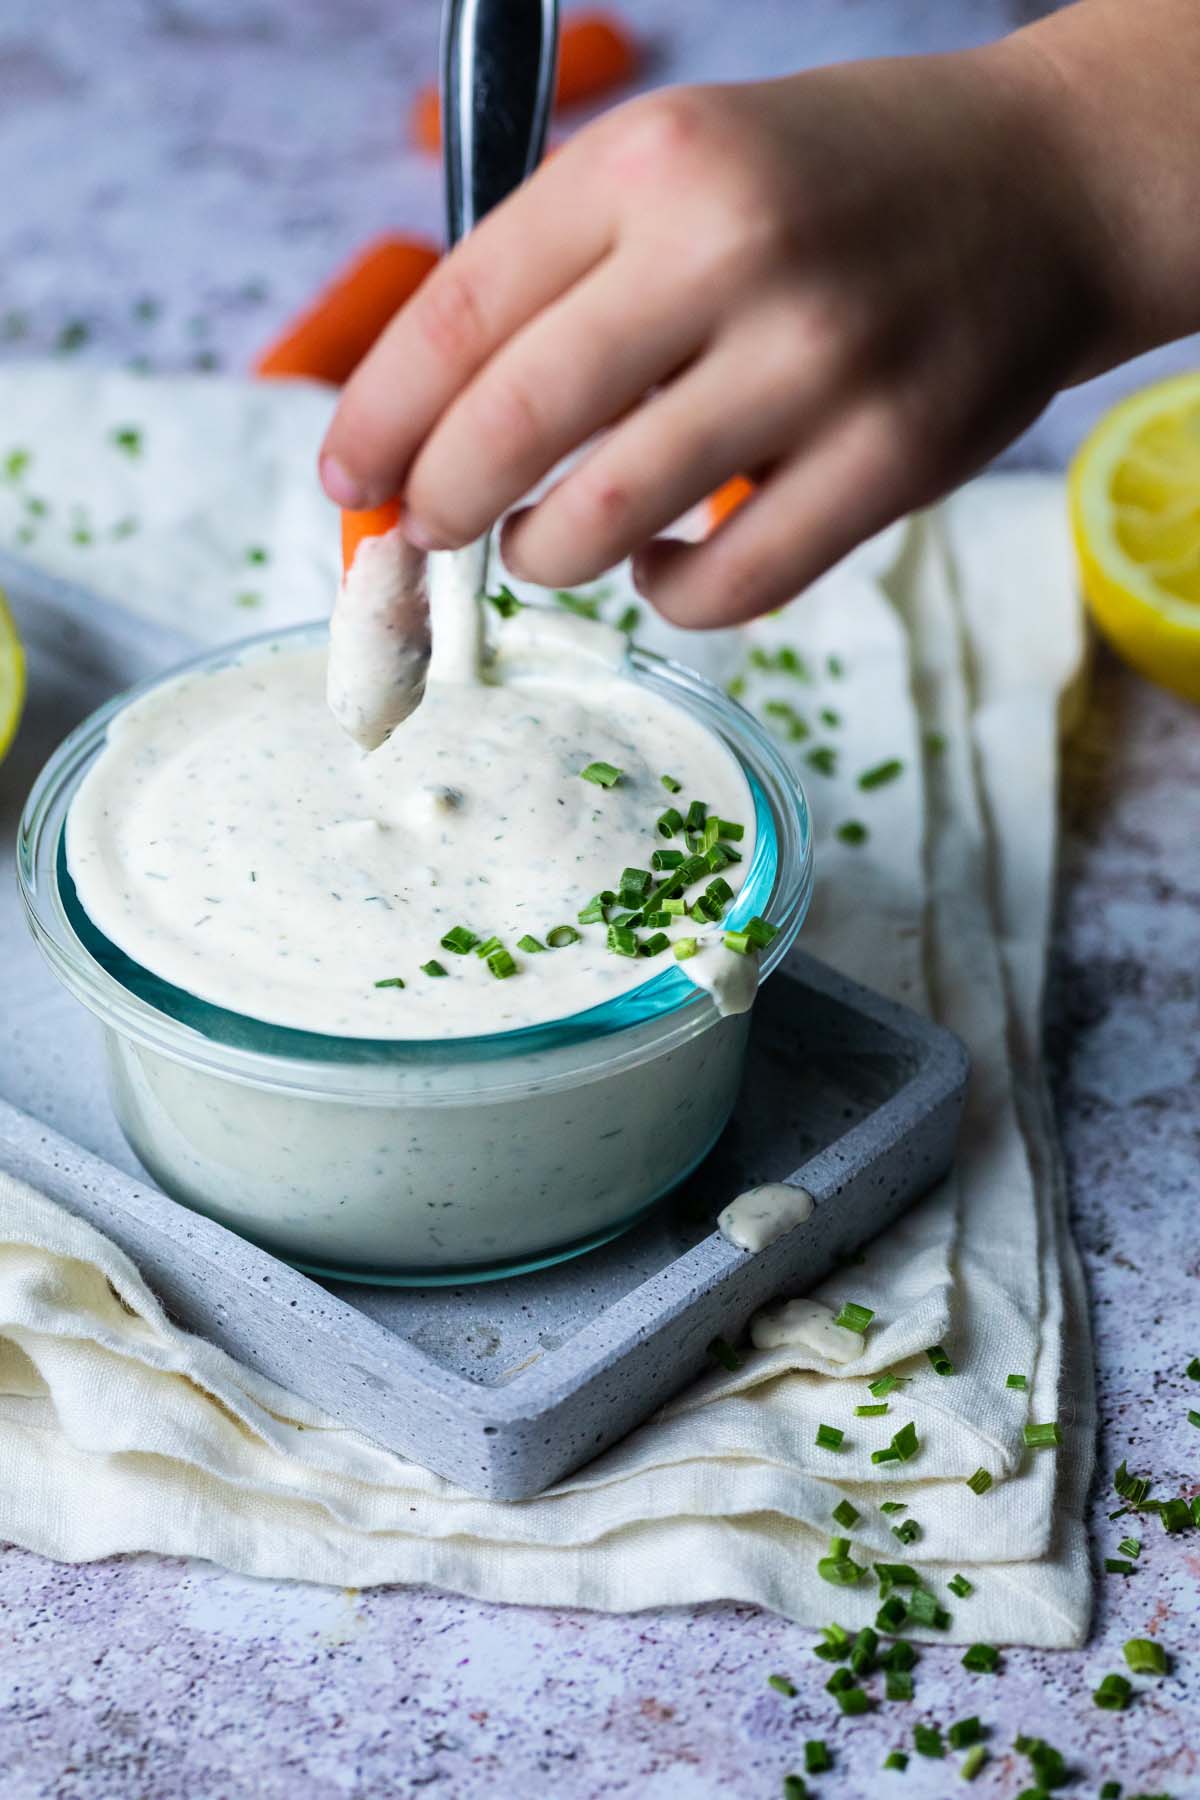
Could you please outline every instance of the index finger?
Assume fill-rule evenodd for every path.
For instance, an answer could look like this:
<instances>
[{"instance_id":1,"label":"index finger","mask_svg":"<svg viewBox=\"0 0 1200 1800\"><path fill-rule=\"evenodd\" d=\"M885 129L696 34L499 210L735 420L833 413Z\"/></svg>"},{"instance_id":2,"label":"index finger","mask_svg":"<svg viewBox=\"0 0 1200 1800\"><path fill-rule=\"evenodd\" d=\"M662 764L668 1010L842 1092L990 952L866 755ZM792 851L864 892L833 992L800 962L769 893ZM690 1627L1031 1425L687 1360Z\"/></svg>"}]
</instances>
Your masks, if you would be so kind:
<instances>
[{"instance_id":1,"label":"index finger","mask_svg":"<svg viewBox=\"0 0 1200 1800\"><path fill-rule=\"evenodd\" d=\"M356 510L376 506L400 492L413 459L439 417L500 345L595 266L611 246L612 213L595 183L585 182L586 160L577 155L578 140L550 161L484 220L436 267L394 318L347 383L322 447L319 472L327 494L342 507Z\"/></svg>"}]
</instances>

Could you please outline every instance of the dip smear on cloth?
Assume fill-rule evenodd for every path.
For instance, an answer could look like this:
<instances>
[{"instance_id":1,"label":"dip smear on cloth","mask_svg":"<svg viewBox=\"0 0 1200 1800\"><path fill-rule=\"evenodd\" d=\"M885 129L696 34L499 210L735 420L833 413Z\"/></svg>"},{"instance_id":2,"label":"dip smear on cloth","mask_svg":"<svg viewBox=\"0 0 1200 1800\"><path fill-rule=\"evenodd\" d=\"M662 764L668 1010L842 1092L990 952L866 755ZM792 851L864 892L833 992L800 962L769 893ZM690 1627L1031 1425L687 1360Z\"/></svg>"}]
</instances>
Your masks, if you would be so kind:
<instances>
[{"instance_id":1,"label":"dip smear on cloth","mask_svg":"<svg viewBox=\"0 0 1200 1800\"><path fill-rule=\"evenodd\" d=\"M696 720L638 683L627 670L624 638L603 625L528 608L496 621L494 649L480 656L459 655L439 674L435 604L435 657L420 707L378 747L366 752L338 725L326 702L326 649L278 642L254 646L225 666L168 681L120 714L70 810L66 851L81 903L96 926L138 964L206 1001L269 1023L334 1035L416 1040L489 1034L560 1019L608 1001L677 965L732 1011L753 1000L760 947L721 923L754 853L754 799L736 759Z\"/></svg>"}]
</instances>

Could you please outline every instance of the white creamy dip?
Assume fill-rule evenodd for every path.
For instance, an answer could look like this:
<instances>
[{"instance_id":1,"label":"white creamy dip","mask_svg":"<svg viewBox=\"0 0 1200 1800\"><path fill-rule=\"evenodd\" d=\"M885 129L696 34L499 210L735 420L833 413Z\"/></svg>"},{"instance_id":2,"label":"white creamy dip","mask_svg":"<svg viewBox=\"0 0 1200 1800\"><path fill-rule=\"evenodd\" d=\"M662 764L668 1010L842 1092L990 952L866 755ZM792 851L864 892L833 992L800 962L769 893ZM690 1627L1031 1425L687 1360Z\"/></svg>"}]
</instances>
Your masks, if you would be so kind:
<instances>
[{"instance_id":1,"label":"white creamy dip","mask_svg":"<svg viewBox=\"0 0 1200 1800\"><path fill-rule=\"evenodd\" d=\"M862 1335L836 1323L836 1315L831 1308L815 1300L800 1298L775 1303L754 1316L750 1328L751 1339L756 1348L767 1350L791 1347L804 1347L830 1362L847 1363L858 1359L864 1351L864 1339Z\"/></svg>"},{"instance_id":2,"label":"white creamy dip","mask_svg":"<svg viewBox=\"0 0 1200 1800\"><path fill-rule=\"evenodd\" d=\"M739 1195L720 1212L717 1222L720 1233L737 1248L749 1252L760 1251L811 1216L814 1205L813 1197L804 1188L778 1183L758 1186Z\"/></svg>"},{"instance_id":3,"label":"white creamy dip","mask_svg":"<svg viewBox=\"0 0 1200 1800\"><path fill-rule=\"evenodd\" d=\"M592 895L618 889L623 869L651 870L654 850L686 849L683 836L658 836L655 820L669 807L704 801L713 816L744 826L737 861L720 872L735 893L754 853L754 800L736 759L700 722L628 675L623 637L607 627L533 607L495 624L493 651L481 657L476 575L465 561L433 564L433 653L421 705L366 755L326 706L326 650L268 643L223 666L170 680L120 713L70 809L67 856L83 907L101 931L144 968L207 1001L267 1022L335 1035L399 1039L477 1036L562 1018L613 999L674 966L715 991L724 1010L749 1006L757 983L757 958L724 950L721 925L672 916L667 936L700 938L701 954L677 965L670 947L651 958L612 953L605 924L577 921ZM517 968L503 979L473 949L458 955L440 942L455 927L504 946ZM389 715L386 693L375 707L352 681L357 737L374 736ZM579 941L534 952L519 947L525 933L544 945L557 926L579 931ZM622 771L614 786L596 785L580 773L599 761ZM335 634L335 660L345 669L351 630ZM689 902L704 892L709 875L687 890ZM662 786L663 773L683 784L677 794Z\"/></svg>"},{"instance_id":4,"label":"white creamy dip","mask_svg":"<svg viewBox=\"0 0 1200 1800\"><path fill-rule=\"evenodd\" d=\"M430 655L429 607L426 588L426 557L408 544L398 528L361 541L342 579L331 615L326 694L331 712L350 737L364 749L375 749L417 707L423 694Z\"/></svg>"}]
</instances>

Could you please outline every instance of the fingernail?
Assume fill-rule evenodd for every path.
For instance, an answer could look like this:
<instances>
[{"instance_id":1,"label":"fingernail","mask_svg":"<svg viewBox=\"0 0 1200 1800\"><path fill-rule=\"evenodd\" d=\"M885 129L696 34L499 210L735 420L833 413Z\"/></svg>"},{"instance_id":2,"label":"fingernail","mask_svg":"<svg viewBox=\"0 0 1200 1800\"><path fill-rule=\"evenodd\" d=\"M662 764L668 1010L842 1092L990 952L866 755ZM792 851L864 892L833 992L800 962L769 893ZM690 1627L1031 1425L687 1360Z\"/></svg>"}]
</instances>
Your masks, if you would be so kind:
<instances>
[{"instance_id":1,"label":"fingernail","mask_svg":"<svg viewBox=\"0 0 1200 1800\"><path fill-rule=\"evenodd\" d=\"M521 525L530 515L534 508L527 506L515 509L506 517L501 532L501 553L507 566L512 573L523 579L528 577L522 565L518 539Z\"/></svg>"},{"instance_id":2,"label":"fingernail","mask_svg":"<svg viewBox=\"0 0 1200 1800\"><path fill-rule=\"evenodd\" d=\"M319 474L322 486L330 499L345 510L365 510L369 504L369 499L365 491L334 455L324 452L319 459Z\"/></svg>"}]
</instances>

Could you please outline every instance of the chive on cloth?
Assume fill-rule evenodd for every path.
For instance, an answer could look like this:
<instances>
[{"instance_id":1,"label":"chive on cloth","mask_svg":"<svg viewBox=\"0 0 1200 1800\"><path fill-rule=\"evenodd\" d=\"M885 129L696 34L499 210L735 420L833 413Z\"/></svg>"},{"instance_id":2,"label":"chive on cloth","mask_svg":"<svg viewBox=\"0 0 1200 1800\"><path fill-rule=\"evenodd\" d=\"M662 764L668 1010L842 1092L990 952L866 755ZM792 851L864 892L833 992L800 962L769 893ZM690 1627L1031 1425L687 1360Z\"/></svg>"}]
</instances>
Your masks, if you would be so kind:
<instances>
[{"instance_id":1,"label":"chive on cloth","mask_svg":"<svg viewBox=\"0 0 1200 1800\"><path fill-rule=\"evenodd\" d=\"M618 1610L728 1598L760 1603L807 1624L872 1622L880 1600L874 1582L831 1590L816 1569L835 1530L856 1562L903 1560L917 1567L950 1614L949 1639L1071 1646L1087 1631L1091 1582L1081 1513L1091 1469L1094 1412L1087 1316L1039 1053L1039 1018L1054 859L1058 736L1078 682L1082 642L1058 480L1032 476L981 479L935 512L887 532L778 616L705 638L671 631L644 611L637 636L730 683L779 736L806 782L816 819L819 880L804 947L960 1032L975 1064L960 1157L951 1178L813 1297L836 1313L847 1301L873 1309L868 1331L836 1339L845 1361L803 1345L744 1352L739 1370L716 1369L615 1449L536 1500L510 1504L479 1500L344 1429L171 1323L126 1257L91 1228L6 1175L0 1169L0 1536L64 1561L138 1550L198 1555L248 1574L338 1583L424 1582L488 1599ZM335 529L311 472L330 397L306 384L144 379L26 367L0 374L5 429L29 456L0 494L0 541L11 542L39 491L87 522L86 536L50 520L23 553L207 644L327 611L336 575ZM1058 1419L1062 1447L1026 1450L1023 1428ZM816 1442L821 1423L844 1433L836 1450ZM874 1461L898 1433L907 1456ZM961 1599L947 1585L957 1571L974 1587Z\"/></svg>"}]
</instances>

